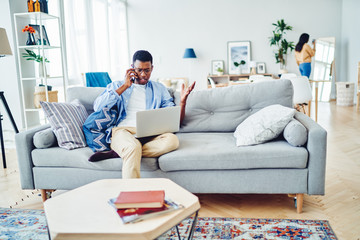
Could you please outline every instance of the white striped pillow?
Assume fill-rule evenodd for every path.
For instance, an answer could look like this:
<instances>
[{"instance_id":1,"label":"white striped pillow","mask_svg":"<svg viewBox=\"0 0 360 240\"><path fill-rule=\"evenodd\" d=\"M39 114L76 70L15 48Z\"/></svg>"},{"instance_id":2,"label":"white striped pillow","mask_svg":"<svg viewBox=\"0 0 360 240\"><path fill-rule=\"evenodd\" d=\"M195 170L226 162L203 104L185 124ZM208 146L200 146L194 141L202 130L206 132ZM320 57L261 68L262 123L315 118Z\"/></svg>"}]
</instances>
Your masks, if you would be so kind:
<instances>
[{"instance_id":1,"label":"white striped pillow","mask_svg":"<svg viewBox=\"0 0 360 240\"><path fill-rule=\"evenodd\" d=\"M39 102L46 116L57 139L59 146L69 150L86 146L86 142L82 128L82 126L88 116L88 114L85 108L77 98L70 103L44 102Z\"/></svg>"}]
</instances>

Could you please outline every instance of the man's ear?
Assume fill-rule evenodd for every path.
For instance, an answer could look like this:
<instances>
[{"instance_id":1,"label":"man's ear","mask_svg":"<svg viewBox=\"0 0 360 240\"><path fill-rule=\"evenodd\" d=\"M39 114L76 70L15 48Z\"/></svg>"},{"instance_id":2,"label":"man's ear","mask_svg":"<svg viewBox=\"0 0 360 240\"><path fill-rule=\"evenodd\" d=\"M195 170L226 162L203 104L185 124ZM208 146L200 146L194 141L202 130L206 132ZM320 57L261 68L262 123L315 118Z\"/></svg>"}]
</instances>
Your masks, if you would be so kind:
<instances>
[{"instance_id":1,"label":"man's ear","mask_svg":"<svg viewBox=\"0 0 360 240\"><path fill-rule=\"evenodd\" d=\"M131 64L131 67L134 68L134 64Z\"/></svg>"}]
</instances>

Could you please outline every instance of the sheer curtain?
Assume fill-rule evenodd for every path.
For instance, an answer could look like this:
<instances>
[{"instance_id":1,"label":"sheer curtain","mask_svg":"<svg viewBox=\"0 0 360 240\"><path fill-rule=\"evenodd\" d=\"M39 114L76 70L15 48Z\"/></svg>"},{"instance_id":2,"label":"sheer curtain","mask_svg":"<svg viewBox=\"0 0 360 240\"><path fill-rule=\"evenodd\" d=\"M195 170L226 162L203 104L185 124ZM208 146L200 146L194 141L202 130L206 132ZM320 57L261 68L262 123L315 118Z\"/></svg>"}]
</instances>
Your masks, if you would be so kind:
<instances>
[{"instance_id":1,"label":"sheer curtain","mask_svg":"<svg viewBox=\"0 0 360 240\"><path fill-rule=\"evenodd\" d=\"M113 81L122 79L126 70L129 66L129 55L127 29L126 0L63 0L64 4L64 15L66 42L66 49L69 85L84 85L84 79L81 73L92 72L108 72Z\"/></svg>"}]
</instances>

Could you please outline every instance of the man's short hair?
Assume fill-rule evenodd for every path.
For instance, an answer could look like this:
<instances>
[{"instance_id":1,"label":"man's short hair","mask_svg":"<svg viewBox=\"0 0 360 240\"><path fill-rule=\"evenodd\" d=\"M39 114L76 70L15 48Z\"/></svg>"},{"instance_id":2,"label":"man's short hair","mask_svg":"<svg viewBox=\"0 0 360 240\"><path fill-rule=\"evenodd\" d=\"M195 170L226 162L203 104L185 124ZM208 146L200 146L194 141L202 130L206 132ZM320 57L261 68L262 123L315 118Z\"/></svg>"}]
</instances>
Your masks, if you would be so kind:
<instances>
[{"instance_id":1,"label":"man's short hair","mask_svg":"<svg viewBox=\"0 0 360 240\"><path fill-rule=\"evenodd\" d=\"M151 54L148 51L144 50L139 50L135 52L133 56L133 62L134 64L136 60L138 60L142 62L145 62L150 61L152 65L153 61L153 59Z\"/></svg>"}]
</instances>

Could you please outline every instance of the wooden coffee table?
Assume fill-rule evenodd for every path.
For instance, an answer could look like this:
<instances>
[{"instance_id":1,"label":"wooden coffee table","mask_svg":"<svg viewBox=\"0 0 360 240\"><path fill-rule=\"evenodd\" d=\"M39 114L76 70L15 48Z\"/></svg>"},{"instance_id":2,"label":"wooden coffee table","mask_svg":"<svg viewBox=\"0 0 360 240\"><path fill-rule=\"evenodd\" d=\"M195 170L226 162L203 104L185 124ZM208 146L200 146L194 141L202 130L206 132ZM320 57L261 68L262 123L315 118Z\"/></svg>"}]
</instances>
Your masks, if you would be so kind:
<instances>
[{"instance_id":1,"label":"wooden coffee table","mask_svg":"<svg viewBox=\"0 0 360 240\"><path fill-rule=\"evenodd\" d=\"M155 239L188 217L195 213L194 223L188 239L191 239L200 206L198 198L194 195L168 179L111 179L101 180L88 184L45 201L44 207L50 233L51 239L151 239ZM120 218L113 207L108 204L108 200L117 196L122 191L138 191L141 190L164 190L167 197L176 202L183 205L185 208L136 223L123 224Z\"/></svg>"}]
</instances>

